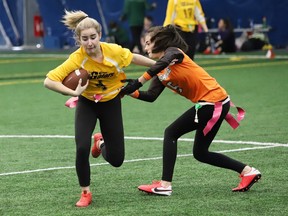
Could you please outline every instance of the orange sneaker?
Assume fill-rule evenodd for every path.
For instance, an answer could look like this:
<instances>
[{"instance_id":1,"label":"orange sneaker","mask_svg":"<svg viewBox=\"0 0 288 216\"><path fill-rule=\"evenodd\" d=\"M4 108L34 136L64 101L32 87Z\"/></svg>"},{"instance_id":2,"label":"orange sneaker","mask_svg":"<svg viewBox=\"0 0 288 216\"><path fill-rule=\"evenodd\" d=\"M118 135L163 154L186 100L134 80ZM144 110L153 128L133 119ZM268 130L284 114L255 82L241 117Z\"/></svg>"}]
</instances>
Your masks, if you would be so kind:
<instances>
[{"instance_id":1,"label":"orange sneaker","mask_svg":"<svg viewBox=\"0 0 288 216\"><path fill-rule=\"evenodd\" d=\"M261 173L256 169L252 167L251 171L249 173L242 175L240 175L241 181L238 186L238 187L232 189L233 192L244 192L249 190L252 185L258 181L261 177Z\"/></svg>"},{"instance_id":2,"label":"orange sneaker","mask_svg":"<svg viewBox=\"0 0 288 216\"><path fill-rule=\"evenodd\" d=\"M90 205L92 201L92 194L91 192L83 191L81 194L80 200L76 203L76 206L79 207L86 207Z\"/></svg>"},{"instance_id":3,"label":"orange sneaker","mask_svg":"<svg viewBox=\"0 0 288 216\"><path fill-rule=\"evenodd\" d=\"M92 156L95 158L99 157L99 156L101 153L101 149L99 145L99 142L103 140L102 134L100 133L96 133L94 136L94 144L91 151Z\"/></svg>"},{"instance_id":4,"label":"orange sneaker","mask_svg":"<svg viewBox=\"0 0 288 216\"><path fill-rule=\"evenodd\" d=\"M161 185L161 181L152 181L152 184L150 185L141 185L137 188L141 191L145 192L149 194L155 194L159 195L170 196L172 193L172 186L164 187Z\"/></svg>"}]
</instances>

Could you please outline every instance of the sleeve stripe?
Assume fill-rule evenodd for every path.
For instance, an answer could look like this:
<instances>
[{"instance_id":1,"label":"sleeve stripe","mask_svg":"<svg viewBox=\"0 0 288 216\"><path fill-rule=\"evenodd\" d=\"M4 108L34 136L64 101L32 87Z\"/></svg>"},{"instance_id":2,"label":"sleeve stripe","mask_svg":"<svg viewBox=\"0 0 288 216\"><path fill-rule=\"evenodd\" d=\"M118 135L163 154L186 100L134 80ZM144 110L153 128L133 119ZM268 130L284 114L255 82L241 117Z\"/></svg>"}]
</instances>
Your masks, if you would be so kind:
<instances>
[{"instance_id":1,"label":"sleeve stripe","mask_svg":"<svg viewBox=\"0 0 288 216\"><path fill-rule=\"evenodd\" d=\"M129 95L134 98L138 98L140 94L139 91L140 90L137 90L131 94Z\"/></svg>"},{"instance_id":2,"label":"sleeve stripe","mask_svg":"<svg viewBox=\"0 0 288 216\"><path fill-rule=\"evenodd\" d=\"M152 78L151 75L150 76L148 72L146 72L142 75L146 80L150 80Z\"/></svg>"}]
</instances>

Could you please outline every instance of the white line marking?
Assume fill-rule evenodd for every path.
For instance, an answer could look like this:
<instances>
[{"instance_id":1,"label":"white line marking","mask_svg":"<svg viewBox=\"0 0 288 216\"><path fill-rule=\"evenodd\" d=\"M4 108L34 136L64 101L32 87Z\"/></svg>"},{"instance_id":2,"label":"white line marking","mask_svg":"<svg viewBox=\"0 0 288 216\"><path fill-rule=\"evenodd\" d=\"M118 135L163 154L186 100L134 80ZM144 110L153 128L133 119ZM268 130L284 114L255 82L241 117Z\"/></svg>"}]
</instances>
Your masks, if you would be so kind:
<instances>
[{"instance_id":1,"label":"white line marking","mask_svg":"<svg viewBox=\"0 0 288 216\"><path fill-rule=\"evenodd\" d=\"M279 143L265 142L245 141L236 141L230 140L232 141L224 140L214 140L213 143L233 144L243 144L258 145L279 146L288 147L288 143ZM46 138L65 139L63 138L70 139L74 139L74 136L68 135L0 135L0 139L3 138ZM157 137L135 137L125 136L125 139L130 140L156 140L163 141L163 138ZM194 140L195 139L185 138L180 138L177 140L182 141L193 142Z\"/></svg>"},{"instance_id":2,"label":"white line marking","mask_svg":"<svg viewBox=\"0 0 288 216\"><path fill-rule=\"evenodd\" d=\"M74 138L74 136L66 135L0 135L0 138L62 138L60 139L65 138Z\"/></svg>"},{"instance_id":3,"label":"white line marking","mask_svg":"<svg viewBox=\"0 0 288 216\"><path fill-rule=\"evenodd\" d=\"M262 54L264 55L234 55L216 55L212 56L204 55L196 55L197 57L197 59L212 59L210 58L217 59L227 59L234 58L251 59L270 59L266 57L266 53L268 52L266 52ZM278 59L288 59L288 56L286 55L276 55L275 58Z\"/></svg>"},{"instance_id":4,"label":"white line marking","mask_svg":"<svg viewBox=\"0 0 288 216\"><path fill-rule=\"evenodd\" d=\"M68 166L66 167L57 167L38 169L34 170L30 170L14 172L4 173L0 173L0 176L5 176L12 175L23 174L48 171L58 170L69 169L73 169L76 167L74 166ZM215 152L221 153L236 152L252 150L263 149L267 149L277 147L279 146L266 146L256 147L244 148L225 150L217 151ZM141 162L143 161L160 160L163 158L161 157L156 157L152 158L145 158L137 159L125 160L124 163ZM91 168L93 166L95 166L109 165L109 163L105 162L103 163L90 164ZM177 159L179 157L189 157L194 155L192 154L184 154L182 155L177 155Z\"/></svg>"},{"instance_id":5,"label":"white line marking","mask_svg":"<svg viewBox=\"0 0 288 216\"><path fill-rule=\"evenodd\" d=\"M8 54L0 54L0 58L16 58L14 57L19 58L33 58L33 59L37 58L41 59L40 58L66 58L70 55L68 54L54 54L56 53L50 54L44 54L38 53L37 55L33 54L20 54L22 55L16 54L12 54L6 53Z\"/></svg>"}]
</instances>

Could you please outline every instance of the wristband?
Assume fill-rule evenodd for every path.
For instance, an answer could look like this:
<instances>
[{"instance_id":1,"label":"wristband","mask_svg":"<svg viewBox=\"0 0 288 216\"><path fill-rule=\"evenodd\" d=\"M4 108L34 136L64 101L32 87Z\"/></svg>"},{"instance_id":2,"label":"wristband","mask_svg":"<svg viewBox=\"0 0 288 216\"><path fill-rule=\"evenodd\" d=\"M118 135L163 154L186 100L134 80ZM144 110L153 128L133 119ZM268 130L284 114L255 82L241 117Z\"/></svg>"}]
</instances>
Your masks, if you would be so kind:
<instances>
[{"instance_id":1,"label":"wristband","mask_svg":"<svg viewBox=\"0 0 288 216\"><path fill-rule=\"evenodd\" d=\"M139 90L138 90L134 91L134 92L130 94L130 96L137 99L138 98L140 94Z\"/></svg>"},{"instance_id":2,"label":"wristband","mask_svg":"<svg viewBox=\"0 0 288 216\"><path fill-rule=\"evenodd\" d=\"M148 80L147 81L151 79L152 78L148 72L145 72L142 76L146 79L144 80Z\"/></svg>"}]
</instances>

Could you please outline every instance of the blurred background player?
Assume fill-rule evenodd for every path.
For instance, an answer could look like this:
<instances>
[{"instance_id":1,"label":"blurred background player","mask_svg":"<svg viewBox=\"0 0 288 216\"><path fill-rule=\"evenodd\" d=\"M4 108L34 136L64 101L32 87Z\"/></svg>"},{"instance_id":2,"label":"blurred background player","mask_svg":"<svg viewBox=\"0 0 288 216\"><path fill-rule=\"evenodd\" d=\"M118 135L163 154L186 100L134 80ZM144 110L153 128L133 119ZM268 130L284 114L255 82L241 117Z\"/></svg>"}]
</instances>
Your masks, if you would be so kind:
<instances>
[{"instance_id":1,"label":"blurred background player","mask_svg":"<svg viewBox=\"0 0 288 216\"><path fill-rule=\"evenodd\" d=\"M199 23L209 40L208 26L207 28L205 17L199 0L168 0L166 12L166 16L164 22L164 26L171 24L176 26L180 34L184 40L188 45L188 50L186 53L193 61L196 50L197 40L197 35L198 31L197 26Z\"/></svg>"},{"instance_id":2,"label":"blurred background player","mask_svg":"<svg viewBox=\"0 0 288 216\"><path fill-rule=\"evenodd\" d=\"M218 31L214 36L212 33L212 37L214 41L214 43L210 44L211 45L207 47L203 53L206 54L210 54L211 52L214 54L227 53L231 53L236 52L235 36L234 31L232 24L228 18L223 18L218 21Z\"/></svg>"},{"instance_id":3,"label":"blurred background player","mask_svg":"<svg viewBox=\"0 0 288 216\"><path fill-rule=\"evenodd\" d=\"M106 37L106 41L111 43L115 43L122 46L122 47L129 48L130 48L130 42L129 35L126 29L121 26L120 24L115 21L111 21L109 24L109 28L108 37Z\"/></svg>"},{"instance_id":4,"label":"blurred background player","mask_svg":"<svg viewBox=\"0 0 288 216\"><path fill-rule=\"evenodd\" d=\"M130 51L134 51L134 49L136 49L138 53L143 54L143 50L141 44L141 35L143 28L143 21L147 10L153 10L157 5L156 3L148 4L147 0L125 0L124 3L124 8L122 16L120 18L121 21L128 20L128 24L130 29L131 35L132 36L131 41Z\"/></svg>"}]
</instances>

